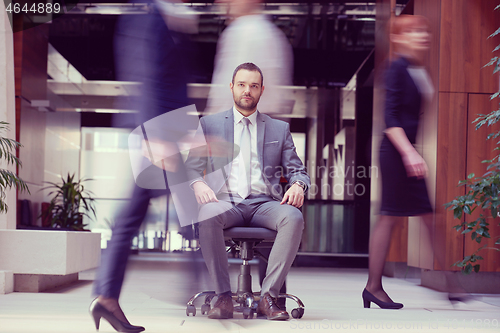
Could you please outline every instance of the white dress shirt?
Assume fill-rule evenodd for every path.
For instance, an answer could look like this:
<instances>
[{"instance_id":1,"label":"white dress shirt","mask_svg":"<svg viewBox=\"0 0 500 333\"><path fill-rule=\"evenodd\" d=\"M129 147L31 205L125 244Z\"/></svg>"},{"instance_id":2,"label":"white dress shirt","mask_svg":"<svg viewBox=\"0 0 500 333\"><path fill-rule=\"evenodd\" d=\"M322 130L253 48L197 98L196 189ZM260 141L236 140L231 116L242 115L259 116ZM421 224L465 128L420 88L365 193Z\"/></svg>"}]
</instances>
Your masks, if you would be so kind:
<instances>
[{"instance_id":1,"label":"white dress shirt","mask_svg":"<svg viewBox=\"0 0 500 333\"><path fill-rule=\"evenodd\" d=\"M248 117L250 122L249 127L251 139L251 160L250 164L251 172L251 194L268 194L268 190L263 178L260 164L258 159L257 142L257 111ZM244 165L242 154L238 154L232 162L231 171L228 180L228 184L231 192L234 196L238 191L238 181L239 169L241 165ZM234 144L240 147L240 142L241 136L244 126L241 120L245 117L233 106L234 124ZM228 192L224 185L222 192Z\"/></svg>"}]
</instances>

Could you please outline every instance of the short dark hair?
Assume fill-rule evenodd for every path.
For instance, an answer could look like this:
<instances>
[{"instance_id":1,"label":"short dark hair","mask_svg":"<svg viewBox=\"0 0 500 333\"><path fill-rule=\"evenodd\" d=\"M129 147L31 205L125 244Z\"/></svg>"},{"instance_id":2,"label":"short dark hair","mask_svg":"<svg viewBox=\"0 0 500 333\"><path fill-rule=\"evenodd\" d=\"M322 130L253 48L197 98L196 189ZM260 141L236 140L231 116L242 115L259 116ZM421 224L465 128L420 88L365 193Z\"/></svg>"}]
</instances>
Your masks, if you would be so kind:
<instances>
[{"instance_id":1,"label":"short dark hair","mask_svg":"<svg viewBox=\"0 0 500 333\"><path fill-rule=\"evenodd\" d=\"M263 75L261 70L258 66L253 63L249 62L241 64L238 66L237 66L233 73L232 82L234 85L234 80L236 75L238 71L242 70L242 69L250 71L256 71L260 73L261 79L261 87L263 84Z\"/></svg>"}]
</instances>

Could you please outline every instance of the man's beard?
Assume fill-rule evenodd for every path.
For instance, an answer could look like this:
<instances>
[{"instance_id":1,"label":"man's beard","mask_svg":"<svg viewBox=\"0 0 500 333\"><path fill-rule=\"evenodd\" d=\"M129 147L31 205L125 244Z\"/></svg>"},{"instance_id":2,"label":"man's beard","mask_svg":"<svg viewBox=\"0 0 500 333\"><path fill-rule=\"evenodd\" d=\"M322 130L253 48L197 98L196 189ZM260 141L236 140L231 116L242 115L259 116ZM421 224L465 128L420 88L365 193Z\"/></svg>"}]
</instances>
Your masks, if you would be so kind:
<instances>
[{"instance_id":1,"label":"man's beard","mask_svg":"<svg viewBox=\"0 0 500 333\"><path fill-rule=\"evenodd\" d=\"M242 98L244 97L248 97L250 96L242 96L240 99L236 100L235 99L235 104L240 108L247 111L254 110L257 105L259 101L259 98L255 99L252 97L249 98L253 98L252 99L250 104L246 104L246 105L242 103Z\"/></svg>"}]
</instances>

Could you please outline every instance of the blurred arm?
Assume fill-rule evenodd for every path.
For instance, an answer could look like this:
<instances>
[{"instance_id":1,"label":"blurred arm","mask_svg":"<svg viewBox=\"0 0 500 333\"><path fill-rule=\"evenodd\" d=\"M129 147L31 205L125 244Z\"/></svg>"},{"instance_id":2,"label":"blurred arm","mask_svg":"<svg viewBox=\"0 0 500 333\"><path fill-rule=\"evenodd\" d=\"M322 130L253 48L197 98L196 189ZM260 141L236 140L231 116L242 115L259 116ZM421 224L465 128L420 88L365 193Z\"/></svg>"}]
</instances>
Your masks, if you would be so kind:
<instances>
[{"instance_id":1,"label":"blurred arm","mask_svg":"<svg viewBox=\"0 0 500 333\"><path fill-rule=\"evenodd\" d=\"M421 178L426 177L428 170L426 163L410 142L401 124L400 117L400 112L402 105L402 99L405 93L403 89L402 74L397 66L391 65L388 70L385 83L386 87L385 113L385 120L387 128L385 132L388 138L397 150L401 156L407 172L408 176Z\"/></svg>"}]
</instances>

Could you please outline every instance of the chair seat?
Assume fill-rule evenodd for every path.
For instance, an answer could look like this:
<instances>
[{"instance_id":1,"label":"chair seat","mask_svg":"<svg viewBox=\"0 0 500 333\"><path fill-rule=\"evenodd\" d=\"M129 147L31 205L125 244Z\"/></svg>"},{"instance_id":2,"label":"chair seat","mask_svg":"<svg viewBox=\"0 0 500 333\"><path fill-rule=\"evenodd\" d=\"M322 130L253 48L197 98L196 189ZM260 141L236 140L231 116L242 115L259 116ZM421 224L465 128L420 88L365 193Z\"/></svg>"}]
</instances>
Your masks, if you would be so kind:
<instances>
[{"instance_id":1,"label":"chair seat","mask_svg":"<svg viewBox=\"0 0 500 333\"><path fill-rule=\"evenodd\" d=\"M237 238L254 239L269 240L273 240L276 238L277 232L266 228L258 227L233 227L224 230L224 238Z\"/></svg>"},{"instance_id":2,"label":"chair seat","mask_svg":"<svg viewBox=\"0 0 500 333\"><path fill-rule=\"evenodd\" d=\"M252 283L251 268L249 262L257 256L267 261L264 255L258 249L267 248L271 247L277 235L276 231L260 227L234 227L223 230L223 233L227 244L233 254L239 253L239 256L242 260L238 282L237 292L231 294L232 299L240 304L234 309L238 312L243 312L243 318L253 318L260 298L260 292L256 293L252 292ZM196 298L205 297L205 301L201 308L201 314L207 314L211 309L211 301L216 295L216 291L206 291L197 293L188 301L186 309L186 316L196 315L196 308L194 304ZM297 304L298 308L293 309L291 313L294 319L300 319L304 313L304 305L298 297L283 293L278 296L282 299L287 298L294 300Z\"/></svg>"}]
</instances>

